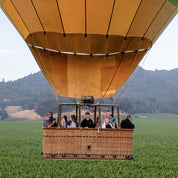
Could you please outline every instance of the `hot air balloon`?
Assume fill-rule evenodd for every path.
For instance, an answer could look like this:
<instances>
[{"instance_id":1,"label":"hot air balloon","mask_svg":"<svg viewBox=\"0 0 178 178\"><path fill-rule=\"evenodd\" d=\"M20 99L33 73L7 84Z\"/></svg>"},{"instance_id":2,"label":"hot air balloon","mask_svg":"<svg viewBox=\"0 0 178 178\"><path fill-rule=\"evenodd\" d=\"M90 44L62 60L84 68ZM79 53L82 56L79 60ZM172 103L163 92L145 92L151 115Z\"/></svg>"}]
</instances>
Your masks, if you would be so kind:
<instances>
[{"instance_id":1,"label":"hot air balloon","mask_svg":"<svg viewBox=\"0 0 178 178\"><path fill-rule=\"evenodd\" d=\"M0 0L1 7L19 32L34 56L44 75L57 95L75 98L81 98L81 96L99 98L110 97L119 90L129 77L137 66L143 57L151 47L162 32L176 14L178 2L177 0ZM107 141L104 144L97 135L96 130L81 131L86 137L82 137L80 130L75 130L68 132L64 130L57 129L44 130L44 140L51 144L46 144L45 150L48 146L49 155L46 151L46 157L59 155L58 157L66 158L67 153L69 159L77 155L82 159L90 155L94 159L102 158L105 159L120 159L119 155L127 156L132 155L132 140L129 140L133 132L129 131L111 130L110 133L103 131L103 139L105 134L118 135L118 140L114 136L110 141L113 139L113 143L120 149L111 149L111 142ZM60 136L63 132L69 134L73 133L74 137L69 137L75 139L76 143L80 143L80 147L75 144L77 151L73 151L68 148L66 152L62 145L56 147L56 152L49 151L53 142L48 136L51 134L56 136L58 144L63 142ZM125 145L123 150L122 139L127 137L128 133L128 147L125 141ZM103 143L103 151L99 150L99 143ZM61 104L59 110L59 124L60 126ZM81 145L82 141L81 139L85 139L86 145ZM80 103L77 106L77 114L80 109ZM124 152L127 147L131 148L129 151ZM72 140L69 145L75 142ZM90 137L93 133L94 137ZM106 157L102 155L110 155ZM87 141L87 135L89 140ZM123 134L127 135L121 136Z\"/></svg>"}]
</instances>

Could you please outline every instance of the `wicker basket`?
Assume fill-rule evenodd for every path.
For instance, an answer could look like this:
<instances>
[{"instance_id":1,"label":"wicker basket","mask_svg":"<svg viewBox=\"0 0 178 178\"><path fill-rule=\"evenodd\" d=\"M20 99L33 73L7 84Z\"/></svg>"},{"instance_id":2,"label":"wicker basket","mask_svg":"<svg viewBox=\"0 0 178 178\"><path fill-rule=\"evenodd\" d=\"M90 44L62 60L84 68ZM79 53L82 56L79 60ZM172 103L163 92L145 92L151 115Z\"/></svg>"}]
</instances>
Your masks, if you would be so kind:
<instances>
[{"instance_id":1,"label":"wicker basket","mask_svg":"<svg viewBox=\"0 0 178 178\"><path fill-rule=\"evenodd\" d=\"M43 158L50 159L92 159L101 160L99 159L106 160L122 160L133 159L133 150L132 146L133 138L133 130L131 129L90 129L68 128L43 128Z\"/></svg>"}]
</instances>

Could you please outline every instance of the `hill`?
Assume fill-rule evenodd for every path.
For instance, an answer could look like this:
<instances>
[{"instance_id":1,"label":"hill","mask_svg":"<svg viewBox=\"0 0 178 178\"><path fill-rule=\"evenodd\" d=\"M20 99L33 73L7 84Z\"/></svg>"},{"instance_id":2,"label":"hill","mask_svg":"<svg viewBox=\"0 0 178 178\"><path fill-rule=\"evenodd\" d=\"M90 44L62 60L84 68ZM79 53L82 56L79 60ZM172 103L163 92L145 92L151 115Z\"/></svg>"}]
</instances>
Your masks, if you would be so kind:
<instances>
[{"instance_id":1,"label":"hill","mask_svg":"<svg viewBox=\"0 0 178 178\"><path fill-rule=\"evenodd\" d=\"M167 71L166 70L154 71L145 70L139 67L138 67L131 77L121 89L120 91L116 93L115 97L116 98L116 103L120 103L122 109L124 106L124 110L128 110L124 105L128 104L130 112L133 113L137 112L138 113L151 113L149 112L158 113L171 113L178 114L178 77L177 79L178 73L178 69Z\"/></svg>"},{"instance_id":2,"label":"hill","mask_svg":"<svg viewBox=\"0 0 178 178\"><path fill-rule=\"evenodd\" d=\"M168 71L164 70L151 71L138 67L133 74L121 89L111 98L102 99L101 102L105 103L110 102L118 103L122 111L127 112L132 114L135 113L171 113L178 114L178 75L178 69ZM5 81L0 82L0 111L4 113L5 108L9 106L21 106L23 110L35 110L39 115L43 115L49 110L56 112L58 103L56 98L58 97L54 93L44 77L41 72L37 72L39 73L32 74L20 79L13 81L3 82ZM63 97L62 100L66 102L72 101L70 100L72 99Z\"/></svg>"}]
</instances>

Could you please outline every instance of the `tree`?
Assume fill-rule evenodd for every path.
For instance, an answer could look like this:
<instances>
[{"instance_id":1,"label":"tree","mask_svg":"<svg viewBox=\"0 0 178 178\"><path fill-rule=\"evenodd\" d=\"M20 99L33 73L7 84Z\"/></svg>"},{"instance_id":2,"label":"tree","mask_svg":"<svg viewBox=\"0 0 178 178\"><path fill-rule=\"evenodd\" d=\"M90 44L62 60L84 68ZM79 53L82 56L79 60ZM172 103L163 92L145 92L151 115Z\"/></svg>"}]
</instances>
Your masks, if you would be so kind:
<instances>
[{"instance_id":1,"label":"tree","mask_svg":"<svg viewBox=\"0 0 178 178\"><path fill-rule=\"evenodd\" d=\"M0 110L0 119L3 120L7 119L8 117L8 115L6 111L4 110Z\"/></svg>"},{"instance_id":2,"label":"tree","mask_svg":"<svg viewBox=\"0 0 178 178\"><path fill-rule=\"evenodd\" d=\"M56 100L47 100L45 101L41 103L40 102L36 110L36 111L39 115L43 116L50 111L54 113L56 113L58 108L58 104Z\"/></svg>"}]
</instances>

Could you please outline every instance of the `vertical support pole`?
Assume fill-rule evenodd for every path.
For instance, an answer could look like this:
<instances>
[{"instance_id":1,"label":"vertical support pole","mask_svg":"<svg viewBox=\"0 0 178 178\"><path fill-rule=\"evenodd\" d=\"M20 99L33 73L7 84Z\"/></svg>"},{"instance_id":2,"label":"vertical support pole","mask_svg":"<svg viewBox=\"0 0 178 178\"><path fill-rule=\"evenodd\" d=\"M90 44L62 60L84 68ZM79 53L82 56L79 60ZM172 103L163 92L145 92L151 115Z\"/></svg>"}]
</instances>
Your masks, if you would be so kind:
<instances>
[{"instance_id":1,"label":"vertical support pole","mask_svg":"<svg viewBox=\"0 0 178 178\"><path fill-rule=\"evenodd\" d=\"M100 103L98 107L99 117L99 125L101 129L101 110Z\"/></svg>"},{"instance_id":2,"label":"vertical support pole","mask_svg":"<svg viewBox=\"0 0 178 178\"><path fill-rule=\"evenodd\" d=\"M61 125L61 116L62 110L62 106L63 105L59 104L58 109L58 117L57 126L60 127Z\"/></svg>"},{"instance_id":3,"label":"vertical support pole","mask_svg":"<svg viewBox=\"0 0 178 178\"><path fill-rule=\"evenodd\" d=\"M76 121L78 121L78 105L76 105Z\"/></svg>"},{"instance_id":4,"label":"vertical support pole","mask_svg":"<svg viewBox=\"0 0 178 178\"><path fill-rule=\"evenodd\" d=\"M79 107L79 128L81 125L81 105L77 106Z\"/></svg>"},{"instance_id":5,"label":"vertical support pole","mask_svg":"<svg viewBox=\"0 0 178 178\"><path fill-rule=\"evenodd\" d=\"M96 120L96 112L97 108L98 107L94 106L94 123L96 128L96 123L97 125Z\"/></svg>"},{"instance_id":6,"label":"vertical support pole","mask_svg":"<svg viewBox=\"0 0 178 178\"><path fill-rule=\"evenodd\" d=\"M112 115L114 118L114 106L112 106Z\"/></svg>"},{"instance_id":7,"label":"vertical support pole","mask_svg":"<svg viewBox=\"0 0 178 178\"><path fill-rule=\"evenodd\" d=\"M120 120L119 107L117 105L117 113L118 125L119 130L120 128Z\"/></svg>"}]
</instances>

